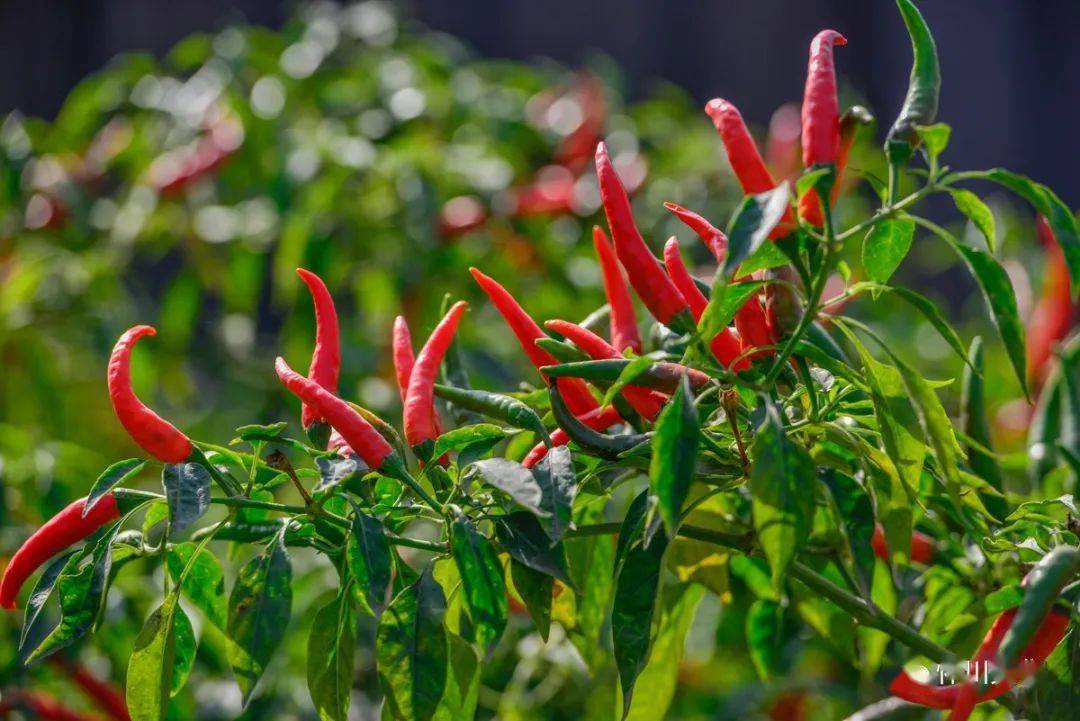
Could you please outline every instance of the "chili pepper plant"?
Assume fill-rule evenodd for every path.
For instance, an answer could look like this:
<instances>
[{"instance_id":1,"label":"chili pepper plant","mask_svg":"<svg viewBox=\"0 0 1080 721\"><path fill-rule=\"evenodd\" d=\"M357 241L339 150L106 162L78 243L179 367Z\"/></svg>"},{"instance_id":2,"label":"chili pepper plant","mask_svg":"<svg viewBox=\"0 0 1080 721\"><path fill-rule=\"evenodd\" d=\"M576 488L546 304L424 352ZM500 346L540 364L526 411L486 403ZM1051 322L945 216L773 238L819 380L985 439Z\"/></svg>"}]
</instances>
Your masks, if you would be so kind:
<instances>
[{"instance_id":1,"label":"chili pepper plant","mask_svg":"<svg viewBox=\"0 0 1080 721\"><path fill-rule=\"evenodd\" d=\"M338 383L342 360L338 314L326 283L309 269L297 271L311 294L317 327L310 360L289 349L261 366L294 400L290 417L239 427L232 439L196 440L143 404L132 388L132 354L155 328L136 325L117 340L108 368L108 390L117 420L145 454L109 465L85 493L26 539L3 571L0 607L26 610L19 655L26 664L93 646L95 630L113 622L108 590L119 577L136 575L156 599L130 649L120 711L115 689L81 686L116 718L163 719L175 713L188 677L204 663L229 667L248 715L272 689L290 624L307 628L306 688L319 719L345 719L357 697L394 719L700 717L683 692L746 676L731 657L712 660L709 680L679 677L679 661L739 625L740 647L765 688L744 717L781 719L822 718L1075 718L1080 662L1078 528L1071 493L1080 475L1080 341L1068 335L1080 276L1080 229L1073 213L1048 187L1007 170L957 171L946 164L950 128L936 119L941 78L934 39L914 3L896 0L915 53L908 94L884 141L884 178L847 166L854 130L872 119L867 109L840 107L836 73L849 37L824 29L811 42L801 120L803 170L793 182L773 178L733 102L718 97L706 106L745 196L726 221L668 202L667 209L695 233L716 263L710 278L698 277L673 238L659 256L639 230L626 187L603 142L595 145L596 178L606 223L592 232L608 304L582 320L534 317L493 275L474 267L471 276L535 371L514 386L480 388L455 335L478 316L476 305L447 297L441 319L418 348L404 315L395 321L388 346L404 411L401 423L350 402ZM994 215L974 189L1000 185L1031 204L1055 269L1036 348L1027 345L1013 284L996 254ZM934 243L955 254L982 293L994 336L962 338L931 299L891 280L904 257ZM961 378L929 377L905 349L842 308L854 297L898 299L929 322L954 355ZM1019 392L1034 403L1026 455L996 452L985 405L988 346L1000 346ZM979 237L959 237L921 213L923 200L948 197ZM863 217L838 216L836 190L847 176L877 204ZM848 670L809 680L795 664L810 647ZM10 705L52 719L49 699L27 688L11 694ZM541 662L537 648L571 655L572 663ZM739 713L730 700L715 713ZM374 661L359 671L363 649Z\"/></svg>"}]
</instances>

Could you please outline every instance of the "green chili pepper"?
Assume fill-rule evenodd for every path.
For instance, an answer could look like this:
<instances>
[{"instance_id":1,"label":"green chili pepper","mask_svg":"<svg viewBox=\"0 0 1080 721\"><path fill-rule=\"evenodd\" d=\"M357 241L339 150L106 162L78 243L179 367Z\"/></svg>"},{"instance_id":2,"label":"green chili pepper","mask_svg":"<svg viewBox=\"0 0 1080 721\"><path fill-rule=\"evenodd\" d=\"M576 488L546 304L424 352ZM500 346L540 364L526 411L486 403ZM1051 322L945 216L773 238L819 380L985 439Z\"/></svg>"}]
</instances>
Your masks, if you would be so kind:
<instances>
[{"instance_id":1,"label":"green chili pepper","mask_svg":"<svg viewBox=\"0 0 1080 721\"><path fill-rule=\"evenodd\" d=\"M543 439L546 445L551 446L551 440L540 416L522 401L509 396L481 390L468 390L437 384L434 386L436 395L462 408L505 422L514 427L535 432Z\"/></svg>"},{"instance_id":2,"label":"green chili pepper","mask_svg":"<svg viewBox=\"0 0 1080 721\"><path fill-rule=\"evenodd\" d=\"M985 408L983 382L984 362L981 338L977 337L972 340L968 355L969 363L964 368L962 398L961 427L965 434L976 441L984 448L992 448ZM974 472L998 491L1002 490L1002 478L1000 468L992 457L970 446L967 450L969 464ZM984 505L998 520L1003 520L1008 513L1007 505L1002 497L991 494L979 494Z\"/></svg>"},{"instance_id":3,"label":"green chili pepper","mask_svg":"<svg viewBox=\"0 0 1080 721\"><path fill-rule=\"evenodd\" d=\"M1074 546L1058 546L1042 558L1025 579L1024 584L1026 588L1024 598L1009 629L1006 633L999 648L997 665L1001 668L1011 669L1021 660L1020 656L1058 598L1062 590L1080 571L1080 552Z\"/></svg>"},{"instance_id":4,"label":"green chili pepper","mask_svg":"<svg viewBox=\"0 0 1080 721\"><path fill-rule=\"evenodd\" d=\"M1057 465L1057 452L1054 444L1059 435L1063 394L1061 386L1061 369L1058 365L1051 373L1045 384L1038 400L1033 418L1029 427L1027 440L1028 464L1028 476L1034 482L1038 482Z\"/></svg>"},{"instance_id":5,"label":"green chili pepper","mask_svg":"<svg viewBox=\"0 0 1080 721\"><path fill-rule=\"evenodd\" d=\"M539 370L549 377L573 377L582 378L600 384L610 384L619 379L626 366L633 361L629 359L604 360L577 362L543 367ZM670 362L657 362L646 368L633 378L634 385L657 389L670 393L674 392L683 373L688 374L692 389L697 390L709 382L709 377L700 371Z\"/></svg>"},{"instance_id":6,"label":"green chili pepper","mask_svg":"<svg viewBox=\"0 0 1080 721\"><path fill-rule=\"evenodd\" d=\"M652 433L621 435L608 435L591 429L575 417L563 400L554 382L549 387L552 411L557 424L566 432L568 438L583 449L609 460L615 460L623 453L650 440Z\"/></svg>"},{"instance_id":7,"label":"green chili pepper","mask_svg":"<svg viewBox=\"0 0 1080 721\"><path fill-rule=\"evenodd\" d=\"M910 77L908 91L903 105L886 138L885 149L891 164L901 165L907 162L919 140L915 126L932 124L937 114L941 79L940 67L935 42L921 13L910 0L896 0L911 39L914 59Z\"/></svg>"},{"instance_id":8,"label":"green chili pepper","mask_svg":"<svg viewBox=\"0 0 1080 721\"><path fill-rule=\"evenodd\" d=\"M573 345L553 338L539 338L534 341L537 346L554 357L560 362L564 363L571 362L577 362L588 360L589 356Z\"/></svg>"}]
</instances>

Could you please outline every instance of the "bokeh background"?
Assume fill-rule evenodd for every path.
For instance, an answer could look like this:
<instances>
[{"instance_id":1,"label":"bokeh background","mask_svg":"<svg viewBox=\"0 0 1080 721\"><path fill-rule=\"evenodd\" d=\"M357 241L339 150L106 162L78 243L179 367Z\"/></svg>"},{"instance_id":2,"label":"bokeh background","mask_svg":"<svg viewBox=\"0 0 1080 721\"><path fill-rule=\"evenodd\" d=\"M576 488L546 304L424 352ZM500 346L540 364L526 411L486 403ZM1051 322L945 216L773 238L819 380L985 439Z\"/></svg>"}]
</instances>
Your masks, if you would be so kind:
<instances>
[{"instance_id":1,"label":"bokeh background","mask_svg":"<svg viewBox=\"0 0 1080 721\"><path fill-rule=\"evenodd\" d=\"M399 411L388 355L390 324L398 312L408 316L418 343L434 322L445 294L472 301L460 335L475 385L503 391L538 379L466 270L476 264L511 288L537 318L581 318L603 302L589 236L599 208L590 158L597 137L607 137L618 168L633 190L637 221L654 248L675 233L700 277L712 274L707 252L661 206L675 200L724 226L740 196L701 103L720 94L740 106L760 141L782 139L783 123L768 128L776 110L801 99L808 41L821 27L835 26L851 40L837 55L844 106L864 102L880 120L859 137L838 217L848 223L874 202L865 176L881 175L878 144L902 99L912 58L907 36L891 0L711 2L526 2L522 0L298 5L261 0L0 2L0 476L0 565L34 526L83 493L107 463L139 453L113 418L104 389L105 361L117 335L134 323L153 323L160 334L141 343L133 374L141 396L197 439L226 444L239 424L297 419L298 407L276 385L271 362L278 353L304 368L313 336L311 304L292 270L302 264L323 275L337 299L343 326L342 394L397 421ZM1080 177L1075 171L1080 120L1079 6L1066 0L927 0L920 4L939 42L945 81L940 118L954 128L944 161L959 169L1007 166L1053 186L1072 207L1080 201ZM784 684L760 683L745 649L743 600L723 606L712 596L700 623L679 669L675 718L801 719L807 702L815 719L840 718L882 693L872 676L820 638L792 638ZM570 639L544 648L522 622L491 664L483 713L507 718L576 719L583 704L605 709L614 676L590 677L568 651ZM924 291L967 338L987 337L989 403L1000 449L1019 449L1030 406L1023 402L976 287L943 244L920 237L895 279ZM298 560L298 599L289 646L246 718L312 718L303 674L307 621L326 587L325 567ZM157 587L134 573L120 576L100 633L77 652L102 677L122 679L133 637L158 596ZM982 187L998 221L998 255L1010 270L1025 319L1044 286L1047 265L1027 207L1000 191ZM958 378L962 365L929 324L888 298L858 300L848 310L897 342L896 350L935 378ZM206 632L191 682L176 702L175 718L237 718L238 706L219 636ZM64 694L71 688L42 668L24 672L15 657L16 618L0 617L0 683L33 684ZM379 702L370 652L358 657L357 718L374 718ZM981 242L945 198L927 212L973 242ZM782 176L797 172L791 135L770 158ZM858 240L848 258L858 267Z\"/></svg>"}]
</instances>

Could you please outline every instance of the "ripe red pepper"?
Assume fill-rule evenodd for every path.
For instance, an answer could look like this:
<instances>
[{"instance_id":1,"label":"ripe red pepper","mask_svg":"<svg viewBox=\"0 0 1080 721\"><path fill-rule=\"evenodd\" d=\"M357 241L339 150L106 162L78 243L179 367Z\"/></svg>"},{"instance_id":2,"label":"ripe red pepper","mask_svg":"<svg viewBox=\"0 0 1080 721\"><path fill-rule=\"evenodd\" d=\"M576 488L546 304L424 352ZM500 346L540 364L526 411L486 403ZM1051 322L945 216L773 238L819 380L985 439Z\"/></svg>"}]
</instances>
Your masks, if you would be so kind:
<instances>
[{"instance_id":1,"label":"ripe red pepper","mask_svg":"<svg viewBox=\"0 0 1080 721\"><path fill-rule=\"evenodd\" d=\"M578 420L594 430L603 431L623 421L617 411L611 406L605 406L577 416ZM522 461L522 465L526 468L532 468L548 453L548 446L543 443L539 443L531 449ZM550 434L552 447L565 446L570 440L563 428L558 428Z\"/></svg>"},{"instance_id":2,"label":"ripe red pepper","mask_svg":"<svg viewBox=\"0 0 1080 721\"><path fill-rule=\"evenodd\" d=\"M277 357L275 364L276 373L284 386L306 404L310 405L332 428L338 432L351 449L372 469L380 469L394 453L388 442L354 409L349 404L321 386L291 369L282 357Z\"/></svg>"},{"instance_id":3,"label":"ripe red pepper","mask_svg":"<svg viewBox=\"0 0 1080 721\"><path fill-rule=\"evenodd\" d=\"M718 263L723 262L727 247L727 238L725 234L714 226L704 217L673 202L665 202L664 206L697 234L716 259Z\"/></svg>"},{"instance_id":4,"label":"ripe red pepper","mask_svg":"<svg viewBox=\"0 0 1080 721\"><path fill-rule=\"evenodd\" d=\"M557 215L573 212L576 181L572 173L562 166L548 166L539 170L533 182L508 192L508 205L510 209L508 213L511 217L524 218L546 215Z\"/></svg>"},{"instance_id":5,"label":"ripe red pepper","mask_svg":"<svg viewBox=\"0 0 1080 721\"><path fill-rule=\"evenodd\" d=\"M759 293L751 296L737 312L734 318L734 322L737 329L744 349L751 348L767 348L747 355L749 359L754 359L772 356L776 352L771 347L775 342L775 336L766 311L759 297Z\"/></svg>"},{"instance_id":6,"label":"ripe red pepper","mask_svg":"<svg viewBox=\"0 0 1080 721\"><path fill-rule=\"evenodd\" d=\"M50 662L68 676L92 702L116 721L131 721L123 691L113 684L98 678L85 667L75 662L64 659L59 656L51 656Z\"/></svg>"},{"instance_id":7,"label":"ripe red pepper","mask_svg":"<svg viewBox=\"0 0 1080 721\"><path fill-rule=\"evenodd\" d=\"M557 147L554 155L556 162L574 171L580 171L588 160L602 134L606 117L606 111L603 85L593 73L586 70L579 73L573 93L576 97L582 118L581 122Z\"/></svg>"},{"instance_id":8,"label":"ripe red pepper","mask_svg":"<svg viewBox=\"0 0 1080 721\"><path fill-rule=\"evenodd\" d=\"M679 324L678 317L687 313L687 302L664 272L644 241L634 221L628 196L610 160L604 143L599 143L596 152L596 165L602 203L614 241L616 253L638 295L655 318L666 325Z\"/></svg>"},{"instance_id":9,"label":"ripe red pepper","mask_svg":"<svg viewBox=\"0 0 1080 721\"><path fill-rule=\"evenodd\" d=\"M108 366L107 381L109 394L116 416L133 440L153 457L165 463L181 463L190 457L194 449L193 445L186 435L143 404L136 396L131 386L130 365L132 348L141 337L155 335L156 331L152 326L138 325L129 329L119 338L112 352Z\"/></svg>"},{"instance_id":10,"label":"ripe red pepper","mask_svg":"<svg viewBox=\"0 0 1080 721\"><path fill-rule=\"evenodd\" d=\"M664 258L667 271L673 282L689 303L695 323L699 321L709 302L696 284L682 260L678 240L672 236L664 247ZM727 328L723 328L710 342L710 347L717 360L726 367L730 367L733 361L740 356L742 349L741 341ZM740 358L736 368L741 369L749 367L748 359Z\"/></svg>"},{"instance_id":11,"label":"ripe red pepper","mask_svg":"<svg viewBox=\"0 0 1080 721\"><path fill-rule=\"evenodd\" d=\"M16 552L9 562L0 581L0 608L15 609L19 590L30 575L54 555L92 534L100 528L120 518L121 511L114 496L110 493L99 500L84 518L82 514L87 498L74 501L34 532Z\"/></svg>"},{"instance_id":12,"label":"ripe red pepper","mask_svg":"<svg viewBox=\"0 0 1080 721\"><path fill-rule=\"evenodd\" d=\"M434 404L434 384L444 356L452 341L461 317L468 306L466 302L460 301L453 305L434 330L417 357L410 376L404 406L404 433L409 444L415 447L427 441L434 441L439 435L438 417Z\"/></svg>"},{"instance_id":13,"label":"ripe red pepper","mask_svg":"<svg viewBox=\"0 0 1080 721\"><path fill-rule=\"evenodd\" d=\"M835 205L841 190L844 171L860 125L871 121L871 117L861 108L854 108L845 113L840 122L839 143L836 159L836 175L830 193L830 202ZM817 227L823 227L823 214L816 190L812 189L800 199L798 208L799 216L809 223ZM858 110L865 114L853 113L853 110Z\"/></svg>"},{"instance_id":14,"label":"ripe red pepper","mask_svg":"<svg viewBox=\"0 0 1080 721\"><path fill-rule=\"evenodd\" d=\"M548 353L536 345L535 340L546 337L540 328L503 286L496 281L475 268L470 268L470 272L503 317L518 340L526 354L537 369L547 365L555 365L559 362ZM582 380L574 378L561 378L557 381L559 390L571 411L576 414L583 414L595 409L598 405Z\"/></svg>"},{"instance_id":15,"label":"ripe red pepper","mask_svg":"<svg viewBox=\"0 0 1080 721\"><path fill-rule=\"evenodd\" d=\"M612 344L620 354L630 347L635 353L641 354L642 346L632 299L615 252L600 226L594 226L593 231L594 245L602 271L605 293L610 310L610 332Z\"/></svg>"},{"instance_id":16,"label":"ripe red pepper","mask_svg":"<svg viewBox=\"0 0 1080 721\"><path fill-rule=\"evenodd\" d=\"M44 693L17 689L5 695L4 699L0 703L0 715L6 716L8 711L18 709L26 709L32 712L34 718L43 721L100 721L95 717L83 714L71 710L61 705L55 697Z\"/></svg>"},{"instance_id":17,"label":"ripe red pepper","mask_svg":"<svg viewBox=\"0 0 1080 721\"><path fill-rule=\"evenodd\" d=\"M395 376L401 400L405 401L410 378L415 361L410 331L405 317L400 315L395 318L392 331L392 358L395 372Z\"/></svg>"},{"instance_id":18,"label":"ripe red pepper","mask_svg":"<svg viewBox=\"0 0 1080 721\"><path fill-rule=\"evenodd\" d=\"M1029 373L1037 384L1041 384L1047 375L1054 348L1069 332L1074 309L1070 294L1069 275L1063 251L1046 219L1041 215L1036 218L1036 228L1047 257L1046 270L1039 299L1027 323L1027 352Z\"/></svg>"},{"instance_id":19,"label":"ripe red pepper","mask_svg":"<svg viewBox=\"0 0 1080 721\"><path fill-rule=\"evenodd\" d=\"M839 107L833 47L846 45L847 39L836 31L827 29L818 33L811 43L801 116L802 120L802 141L803 163L806 168L836 163L839 143Z\"/></svg>"},{"instance_id":20,"label":"ripe red pepper","mask_svg":"<svg viewBox=\"0 0 1080 721\"><path fill-rule=\"evenodd\" d=\"M775 188L776 183L769 172L741 115L736 107L724 99L716 98L709 101L705 107L705 111L712 120L724 144L731 167L745 194L750 195L759 194Z\"/></svg>"},{"instance_id":21,"label":"ripe red pepper","mask_svg":"<svg viewBox=\"0 0 1080 721\"><path fill-rule=\"evenodd\" d=\"M321 278L306 269L298 268L297 273L309 289L313 300L316 320L316 334L313 352L308 374L309 378L333 394L337 392L340 364L340 336L338 319L332 296ZM304 405L302 409L302 425L306 429L313 423L322 419L310 406Z\"/></svg>"},{"instance_id":22,"label":"ripe red pepper","mask_svg":"<svg viewBox=\"0 0 1080 721\"><path fill-rule=\"evenodd\" d=\"M928 536L918 531L913 531L910 550L910 557L912 561L925 565L931 563L936 549L933 540ZM888 562L890 558L882 526L875 526L871 543L875 555L882 560Z\"/></svg>"},{"instance_id":23,"label":"ripe red pepper","mask_svg":"<svg viewBox=\"0 0 1080 721\"><path fill-rule=\"evenodd\" d=\"M582 326L561 320L551 320L544 322L546 327L564 336L580 348L594 360L617 359L622 357L613 345L609 344L600 337ZM637 386L627 386L623 391L623 395L634 410L647 420L654 421L668 397L664 394Z\"/></svg>"},{"instance_id":24,"label":"ripe red pepper","mask_svg":"<svg viewBox=\"0 0 1080 721\"><path fill-rule=\"evenodd\" d=\"M243 141L243 127L235 117L226 116L215 121L209 128L207 134L195 142L164 154L155 159L148 169L148 178L152 187L165 196L175 195L199 179L208 175L217 169L231 157Z\"/></svg>"}]
</instances>

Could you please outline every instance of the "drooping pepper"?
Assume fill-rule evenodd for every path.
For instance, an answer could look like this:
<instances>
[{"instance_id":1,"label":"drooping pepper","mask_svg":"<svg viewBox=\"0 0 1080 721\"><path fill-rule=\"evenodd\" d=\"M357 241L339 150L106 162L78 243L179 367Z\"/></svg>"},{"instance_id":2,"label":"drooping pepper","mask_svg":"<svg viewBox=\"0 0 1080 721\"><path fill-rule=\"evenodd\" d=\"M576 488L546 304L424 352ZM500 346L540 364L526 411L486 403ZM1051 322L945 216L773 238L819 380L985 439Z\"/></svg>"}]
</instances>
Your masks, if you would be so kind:
<instances>
[{"instance_id":1,"label":"drooping pepper","mask_svg":"<svg viewBox=\"0 0 1080 721\"><path fill-rule=\"evenodd\" d=\"M15 609L17 597L20 589L30 575L54 555L92 534L100 528L120 518L121 510L114 495L110 493L99 500L83 518L83 510L87 500L83 498L72 502L33 533L16 552L9 562L0 581L0 608Z\"/></svg>"},{"instance_id":2,"label":"drooping pepper","mask_svg":"<svg viewBox=\"0 0 1080 721\"><path fill-rule=\"evenodd\" d=\"M546 327L567 338L580 348L594 360L617 358L622 357L615 348L598 336L582 326L561 320L550 320L545 322ZM634 410L649 421L655 420L667 399L665 395L639 386L627 386L623 391L623 395Z\"/></svg>"},{"instance_id":3,"label":"drooping pepper","mask_svg":"<svg viewBox=\"0 0 1080 721\"><path fill-rule=\"evenodd\" d=\"M192 455L195 448L186 435L142 403L132 390L130 368L132 348L141 337L156 335L156 330L150 325L139 325L131 328L121 335L113 349L108 366L107 382L109 394L116 416L133 440L153 457L165 463L181 463Z\"/></svg>"},{"instance_id":4,"label":"drooping pepper","mask_svg":"<svg viewBox=\"0 0 1080 721\"><path fill-rule=\"evenodd\" d=\"M395 318L392 331L392 358L395 372L395 376L401 400L405 401L411 373L415 361L410 331L405 317L400 315Z\"/></svg>"},{"instance_id":5,"label":"drooping pepper","mask_svg":"<svg viewBox=\"0 0 1080 721\"><path fill-rule=\"evenodd\" d=\"M434 403L434 385L444 356L452 341L461 317L468 306L466 302L460 301L453 305L436 327L418 355L410 373L408 387L404 403L404 433L409 444L414 447L436 439L439 434L438 418Z\"/></svg>"},{"instance_id":6,"label":"drooping pepper","mask_svg":"<svg viewBox=\"0 0 1080 721\"><path fill-rule=\"evenodd\" d=\"M325 284L319 276L303 268L297 268L297 273L310 291L314 305L316 324L316 334L313 352L308 374L310 379L333 394L337 392L340 363L340 334L338 320L332 296ZM303 404L301 417L303 428L308 428L314 423L323 419L309 406Z\"/></svg>"},{"instance_id":7,"label":"drooping pepper","mask_svg":"<svg viewBox=\"0 0 1080 721\"><path fill-rule=\"evenodd\" d=\"M621 353L630 348L635 353L641 353L642 344L631 296L614 250L600 226L593 226L593 242L601 267L605 292L610 311L610 334L612 345Z\"/></svg>"},{"instance_id":8,"label":"drooping pepper","mask_svg":"<svg viewBox=\"0 0 1080 721\"><path fill-rule=\"evenodd\" d=\"M667 271L672 280L683 295L688 300L695 323L699 321L709 302L697 285L682 260L678 240L673 237L666 244L664 250L664 258ZM739 357L742 351L742 343L728 328L723 328L710 342L710 349L719 362L728 368ZM749 368L749 362L744 358L740 358L736 369Z\"/></svg>"},{"instance_id":9,"label":"drooping pepper","mask_svg":"<svg viewBox=\"0 0 1080 721\"><path fill-rule=\"evenodd\" d=\"M470 268L470 272L503 317L514 334L528 357L537 369L558 363L555 358L536 345L535 341L546 336L540 328L503 286L496 281L475 268ZM559 384L568 404L576 414L586 413L596 408L598 404L584 383L578 379L560 379Z\"/></svg>"},{"instance_id":10,"label":"drooping pepper","mask_svg":"<svg viewBox=\"0 0 1080 721\"><path fill-rule=\"evenodd\" d=\"M664 272L644 241L634 221L628 196L611 162L604 143L599 143L596 152L596 166L602 203L613 238L616 253L638 295L655 318L663 324L672 326L677 330L688 330L689 318L687 302Z\"/></svg>"},{"instance_id":11,"label":"drooping pepper","mask_svg":"<svg viewBox=\"0 0 1080 721\"><path fill-rule=\"evenodd\" d=\"M578 420L593 430L602 431L624 421L613 406L606 406L577 416ZM545 457L549 449L545 443L539 443L531 449L522 461L522 465L526 468L532 468ZM551 447L567 445L570 441L568 434L561 428L557 428L551 435Z\"/></svg>"},{"instance_id":12,"label":"drooping pepper","mask_svg":"<svg viewBox=\"0 0 1080 721\"><path fill-rule=\"evenodd\" d=\"M833 47L846 45L847 39L837 31L825 29L818 33L811 42L801 115L802 121L802 150L804 167L808 169L816 166L836 164L839 145L839 107Z\"/></svg>"},{"instance_id":13,"label":"drooping pepper","mask_svg":"<svg viewBox=\"0 0 1080 721\"><path fill-rule=\"evenodd\" d=\"M1037 232L1046 254L1046 268L1039 299L1029 318L1026 329L1028 366L1031 376L1036 385L1041 385L1046 377L1055 345L1068 335L1074 308L1070 293L1069 274L1063 251L1046 219L1040 214L1036 220Z\"/></svg>"},{"instance_id":14,"label":"drooping pepper","mask_svg":"<svg viewBox=\"0 0 1080 721\"><path fill-rule=\"evenodd\" d=\"M885 148L890 164L897 165L907 162L919 141L916 126L932 124L936 118L941 81L940 67L935 42L921 13L911 0L896 0L911 39L914 59L907 94L901 110L886 137Z\"/></svg>"},{"instance_id":15,"label":"drooping pepper","mask_svg":"<svg viewBox=\"0 0 1080 721\"><path fill-rule=\"evenodd\" d=\"M304 403L311 406L333 429L337 431L352 450L372 469L380 469L389 459L397 459L392 447L360 414L347 403L312 380L301 375L290 368L283 358L277 357L275 364L275 370L282 384Z\"/></svg>"}]
</instances>

